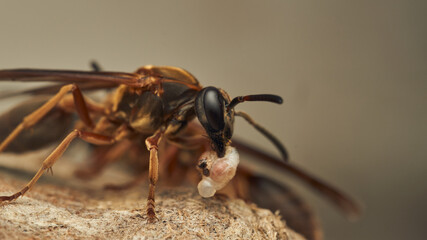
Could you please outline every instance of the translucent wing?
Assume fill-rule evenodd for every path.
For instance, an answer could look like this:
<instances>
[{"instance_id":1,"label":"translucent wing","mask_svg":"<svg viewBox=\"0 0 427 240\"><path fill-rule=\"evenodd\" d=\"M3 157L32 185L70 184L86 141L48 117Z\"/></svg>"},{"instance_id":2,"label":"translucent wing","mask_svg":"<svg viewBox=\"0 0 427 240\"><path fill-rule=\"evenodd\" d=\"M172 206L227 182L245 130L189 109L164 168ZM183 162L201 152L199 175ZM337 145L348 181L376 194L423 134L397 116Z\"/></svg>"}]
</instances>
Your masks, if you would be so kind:
<instances>
[{"instance_id":1,"label":"translucent wing","mask_svg":"<svg viewBox=\"0 0 427 240\"><path fill-rule=\"evenodd\" d=\"M279 210L280 214L284 219L287 225L297 232L303 235L308 239L315 240L319 240L323 238L322 230L318 220L313 213L310 207L291 189L285 186L265 177L253 175L248 176L250 186L249 190L250 200L261 207L270 209L274 212Z\"/></svg>"},{"instance_id":2,"label":"translucent wing","mask_svg":"<svg viewBox=\"0 0 427 240\"><path fill-rule=\"evenodd\" d=\"M52 70L30 69L13 69L9 70L0 70L0 81L8 80L17 81L49 81L65 83L76 83L97 82L115 84L124 84L137 87L146 85L146 80L147 76L136 73L110 72L79 71L61 70Z\"/></svg>"},{"instance_id":3,"label":"translucent wing","mask_svg":"<svg viewBox=\"0 0 427 240\"><path fill-rule=\"evenodd\" d=\"M347 218L351 219L358 218L361 214L361 209L359 205L347 195L328 184L306 172L292 164L285 162L249 145L239 141L233 140L233 145L237 147L241 151L245 152L253 156L257 160L258 164L266 164L283 171L288 172L295 176L309 186L318 192L329 200L343 212Z\"/></svg>"}]
</instances>

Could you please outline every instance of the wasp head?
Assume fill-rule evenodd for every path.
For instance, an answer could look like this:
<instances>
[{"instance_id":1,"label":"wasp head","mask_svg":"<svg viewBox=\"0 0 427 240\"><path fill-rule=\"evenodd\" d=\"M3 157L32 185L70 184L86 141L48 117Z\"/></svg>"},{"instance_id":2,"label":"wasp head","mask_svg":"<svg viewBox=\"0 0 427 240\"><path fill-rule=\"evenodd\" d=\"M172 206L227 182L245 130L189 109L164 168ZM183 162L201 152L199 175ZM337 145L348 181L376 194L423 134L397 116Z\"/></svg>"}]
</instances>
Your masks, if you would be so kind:
<instances>
[{"instance_id":1,"label":"wasp head","mask_svg":"<svg viewBox=\"0 0 427 240\"><path fill-rule=\"evenodd\" d=\"M206 87L199 92L196 98L195 105L195 111L199 121L205 129L212 143L212 149L216 152L218 157L224 157L227 144L229 143L233 133L234 113L234 109L228 109L228 105L230 104L230 98L228 94L222 90L214 87Z\"/></svg>"},{"instance_id":2,"label":"wasp head","mask_svg":"<svg viewBox=\"0 0 427 240\"><path fill-rule=\"evenodd\" d=\"M219 158L224 157L226 148L230 143L233 132L234 116L240 116L245 119L267 138L278 148L282 155L283 159L287 160L287 152L281 142L268 131L255 122L244 112L235 112L234 108L237 104L248 101L258 101L271 102L281 104L283 101L280 96L268 94L262 94L241 96L235 97L232 101L226 92L220 89L213 87L206 87L200 91L196 97L195 104L195 112L200 122L205 129L211 140L213 149Z\"/></svg>"}]
</instances>

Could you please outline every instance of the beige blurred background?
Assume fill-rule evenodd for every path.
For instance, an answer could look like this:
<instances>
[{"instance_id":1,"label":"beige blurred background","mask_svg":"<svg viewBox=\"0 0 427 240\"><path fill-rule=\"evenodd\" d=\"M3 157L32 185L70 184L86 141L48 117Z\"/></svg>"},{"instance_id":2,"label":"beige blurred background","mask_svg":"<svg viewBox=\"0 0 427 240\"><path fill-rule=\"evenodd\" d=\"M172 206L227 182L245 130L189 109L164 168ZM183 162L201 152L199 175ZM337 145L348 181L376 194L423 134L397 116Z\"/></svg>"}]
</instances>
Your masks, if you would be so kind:
<instances>
[{"instance_id":1,"label":"beige blurred background","mask_svg":"<svg viewBox=\"0 0 427 240\"><path fill-rule=\"evenodd\" d=\"M15 1L1 1L0 6L0 68L30 67L35 68L88 69L88 62L96 58L106 70L131 71L144 64L170 65L182 67L190 71L206 86L211 85L223 88L232 96L256 93L274 93L284 97L285 103L281 106L264 103L247 103L238 106L273 131L286 145L294 163L345 190L364 204L366 212L359 222L349 223L327 203L299 184L294 185L307 199L319 214L328 239L426 239L427 183L425 175L427 167L427 26L427 4L423 1L195 1L47 1L19 3ZM275 149L243 120L237 120L235 135L276 154ZM0 84L1 91L16 86Z\"/></svg>"}]
</instances>

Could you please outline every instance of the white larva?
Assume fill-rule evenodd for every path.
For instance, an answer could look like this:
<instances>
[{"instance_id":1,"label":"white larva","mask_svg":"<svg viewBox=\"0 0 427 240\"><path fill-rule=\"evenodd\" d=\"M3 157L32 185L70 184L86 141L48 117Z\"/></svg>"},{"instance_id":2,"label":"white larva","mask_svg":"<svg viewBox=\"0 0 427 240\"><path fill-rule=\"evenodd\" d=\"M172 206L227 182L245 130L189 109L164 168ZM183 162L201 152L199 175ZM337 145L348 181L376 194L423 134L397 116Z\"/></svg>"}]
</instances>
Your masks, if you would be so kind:
<instances>
[{"instance_id":1,"label":"white larva","mask_svg":"<svg viewBox=\"0 0 427 240\"><path fill-rule=\"evenodd\" d=\"M203 163L204 167L200 167L202 172L202 180L199 182L198 187L199 194L203 197L206 198L212 197L217 191L225 187L228 183L234 176L236 172L237 167L239 163L239 155L237 151L234 147L228 146L227 145L225 157L219 159L214 151L208 151L202 154L199 163ZM208 176L202 171L208 172Z\"/></svg>"}]
</instances>

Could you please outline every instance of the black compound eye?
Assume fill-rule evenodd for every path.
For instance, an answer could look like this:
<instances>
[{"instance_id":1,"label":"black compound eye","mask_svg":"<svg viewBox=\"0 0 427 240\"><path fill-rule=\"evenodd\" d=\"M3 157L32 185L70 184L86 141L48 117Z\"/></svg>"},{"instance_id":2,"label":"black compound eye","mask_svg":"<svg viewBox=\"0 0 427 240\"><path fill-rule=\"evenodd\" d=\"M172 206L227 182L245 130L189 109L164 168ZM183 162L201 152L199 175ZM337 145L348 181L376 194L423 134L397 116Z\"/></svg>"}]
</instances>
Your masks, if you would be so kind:
<instances>
[{"instance_id":1,"label":"black compound eye","mask_svg":"<svg viewBox=\"0 0 427 240\"><path fill-rule=\"evenodd\" d=\"M204 96L203 101L203 105L206 117L207 120L210 126L213 130L218 131L223 129L225 125L224 118L224 109L223 102L220 98L222 97L219 92L216 88L208 88L205 93Z\"/></svg>"}]
</instances>

